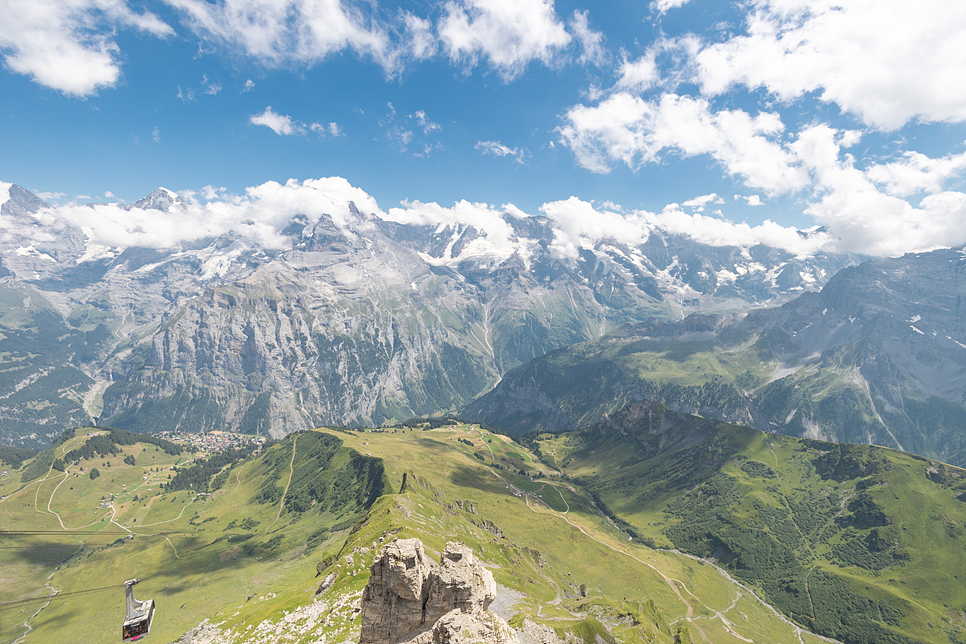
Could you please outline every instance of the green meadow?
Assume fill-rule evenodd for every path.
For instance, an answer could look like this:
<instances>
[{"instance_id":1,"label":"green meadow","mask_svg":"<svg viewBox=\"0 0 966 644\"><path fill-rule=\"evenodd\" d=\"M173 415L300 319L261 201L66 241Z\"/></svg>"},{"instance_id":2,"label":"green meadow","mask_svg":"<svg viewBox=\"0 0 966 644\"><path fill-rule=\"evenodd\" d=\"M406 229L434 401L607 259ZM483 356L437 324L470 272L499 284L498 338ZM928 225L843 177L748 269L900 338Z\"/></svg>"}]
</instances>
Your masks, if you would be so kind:
<instances>
[{"instance_id":1,"label":"green meadow","mask_svg":"<svg viewBox=\"0 0 966 644\"><path fill-rule=\"evenodd\" d=\"M693 641L818 642L817 638L792 625L710 563L633 541L596 506L593 497L525 447L475 425L345 432L322 430L294 434L216 470L189 470L193 453L171 456L154 444L125 445L108 459L100 455L54 470L53 463L83 445L92 429L79 430L49 450L46 471L28 481L21 480L43 454L0 482L0 515L7 530L44 531L40 535L6 536L0 560L0 614L3 641L40 642L53 638L74 642L106 642L118 637L124 614L122 581L140 577L135 596L154 599L158 607L150 641L170 642L204 621L219 628L224 642L254 641L257 633L285 632L291 642L343 641L358 635L357 605L373 557L388 539L419 537L433 557L452 539L470 544L514 602L506 614L516 626L527 618L584 641L668 642ZM177 465L194 488L174 492ZM55 590L61 598L18 604L22 600L50 595ZM332 584L316 595L324 578Z\"/></svg>"}]
</instances>

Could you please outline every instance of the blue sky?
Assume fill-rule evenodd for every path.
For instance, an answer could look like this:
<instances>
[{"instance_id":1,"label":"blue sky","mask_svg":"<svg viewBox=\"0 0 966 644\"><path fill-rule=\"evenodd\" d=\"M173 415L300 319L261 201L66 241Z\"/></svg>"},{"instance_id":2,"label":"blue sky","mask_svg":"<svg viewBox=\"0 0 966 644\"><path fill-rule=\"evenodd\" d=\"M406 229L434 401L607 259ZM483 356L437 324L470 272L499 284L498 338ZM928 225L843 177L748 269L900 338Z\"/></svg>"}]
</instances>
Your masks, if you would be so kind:
<instances>
[{"instance_id":1,"label":"blue sky","mask_svg":"<svg viewBox=\"0 0 966 644\"><path fill-rule=\"evenodd\" d=\"M690 226L705 226L710 218L757 226L768 219L784 227L828 226L831 249L886 256L966 243L966 3L940 0L753 0L741 3L695 0L589 2L537 0L422 0L400 3L340 0L0 0L0 57L0 180L22 185L61 205L87 201L133 201L162 185L200 201L230 199L266 182L343 177L387 211L405 202L417 218L418 204L437 203L452 217L460 200L498 208L510 203L533 216L579 202L573 218L607 214L690 217Z\"/></svg>"}]
</instances>

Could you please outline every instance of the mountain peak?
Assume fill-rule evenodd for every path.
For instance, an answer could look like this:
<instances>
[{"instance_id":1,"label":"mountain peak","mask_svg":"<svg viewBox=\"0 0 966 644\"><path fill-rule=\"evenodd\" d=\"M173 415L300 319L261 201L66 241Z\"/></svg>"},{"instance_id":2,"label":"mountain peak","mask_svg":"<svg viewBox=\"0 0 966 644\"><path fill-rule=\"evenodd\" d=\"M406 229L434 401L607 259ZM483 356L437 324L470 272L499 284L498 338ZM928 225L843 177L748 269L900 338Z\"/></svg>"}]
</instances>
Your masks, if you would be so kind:
<instances>
[{"instance_id":1,"label":"mountain peak","mask_svg":"<svg viewBox=\"0 0 966 644\"><path fill-rule=\"evenodd\" d=\"M168 212L173 209L180 210L188 206L187 202L176 193L164 187L159 187L147 196L135 202L132 207L143 209L153 209Z\"/></svg>"}]
</instances>

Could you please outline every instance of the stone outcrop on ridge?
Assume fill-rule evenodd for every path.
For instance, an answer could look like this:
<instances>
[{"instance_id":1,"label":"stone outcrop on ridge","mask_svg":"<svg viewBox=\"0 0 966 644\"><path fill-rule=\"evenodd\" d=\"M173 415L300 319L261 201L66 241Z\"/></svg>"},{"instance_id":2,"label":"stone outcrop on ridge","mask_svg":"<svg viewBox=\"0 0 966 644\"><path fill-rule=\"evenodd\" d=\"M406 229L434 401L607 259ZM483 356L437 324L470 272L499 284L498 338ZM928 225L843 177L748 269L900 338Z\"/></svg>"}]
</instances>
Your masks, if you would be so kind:
<instances>
[{"instance_id":1,"label":"stone outcrop on ridge","mask_svg":"<svg viewBox=\"0 0 966 644\"><path fill-rule=\"evenodd\" d=\"M475 561L472 549L460 543L450 541L444 549L439 564L432 563L426 556L420 539L398 539L386 545L382 553L376 557L370 569L371 575L362 599L360 644L468 644L482 642L489 644L516 644L516 636L505 621L487 609L496 597L496 585L491 572Z\"/></svg>"}]
</instances>

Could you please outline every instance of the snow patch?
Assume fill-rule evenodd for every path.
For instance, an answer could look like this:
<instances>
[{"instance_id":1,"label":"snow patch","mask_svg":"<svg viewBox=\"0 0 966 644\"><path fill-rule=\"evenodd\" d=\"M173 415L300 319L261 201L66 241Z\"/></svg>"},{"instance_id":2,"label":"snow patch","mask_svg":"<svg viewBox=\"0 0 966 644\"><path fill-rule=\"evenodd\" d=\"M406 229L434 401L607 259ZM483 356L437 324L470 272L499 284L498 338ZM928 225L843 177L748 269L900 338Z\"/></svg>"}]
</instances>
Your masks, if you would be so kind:
<instances>
[{"instance_id":1,"label":"snow patch","mask_svg":"<svg viewBox=\"0 0 966 644\"><path fill-rule=\"evenodd\" d=\"M242 249L236 249L225 253L214 255L205 261L202 267L202 279L207 280L217 276L222 277L227 273L235 259L242 253Z\"/></svg>"},{"instance_id":2,"label":"snow patch","mask_svg":"<svg viewBox=\"0 0 966 644\"><path fill-rule=\"evenodd\" d=\"M910 323L914 324L922 319L920 315L914 315L909 321Z\"/></svg>"},{"instance_id":3,"label":"snow patch","mask_svg":"<svg viewBox=\"0 0 966 644\"><path fill-rule=\"evenodd\" d=\"M89 235L85 247L85 252L77 261L78 264L103 259L110 259L115 257L122 252L124 248L113 249L109 246L103 244L99 244L91 240Z\"/></svg>"},{"instance_id":4,"label":"snow patch","mask_svg":"<svg viewBox=\"0 0 966 644\"><path fill-rule=\"evenodd\" d=\"M910 328L916 332L921 335L925 335L925 334L922 330L918 329L915 325L910 325Z\"/></svg>"},{"instance_id":5,"label":"snow patch","mask_svg":"<svg viewBox=\"0 0 966 644\"><path fill-rule=\"evenodd\" d=\"M49 255L36 250L33 245L25 247L21 246L16 251L17 254L23 257L36 257L53 263L57 263L55 259Z\"/></svg>"}]
</instances>

